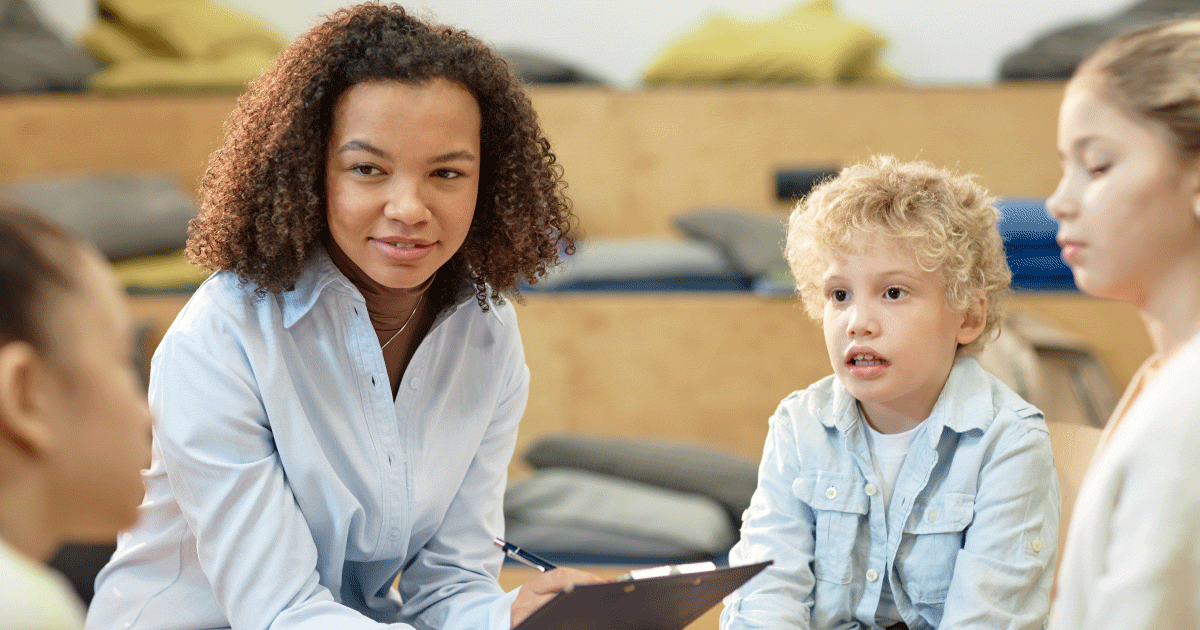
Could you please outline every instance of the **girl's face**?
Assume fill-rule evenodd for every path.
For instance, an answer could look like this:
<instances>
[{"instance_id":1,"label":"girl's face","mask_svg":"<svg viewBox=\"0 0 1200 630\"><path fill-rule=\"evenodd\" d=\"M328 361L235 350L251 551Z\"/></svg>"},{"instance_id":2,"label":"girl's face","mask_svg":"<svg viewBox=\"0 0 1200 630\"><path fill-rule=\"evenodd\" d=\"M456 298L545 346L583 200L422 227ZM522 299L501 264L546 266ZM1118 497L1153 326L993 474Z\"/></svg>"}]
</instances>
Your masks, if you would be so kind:
<instances>
[{"instance_id":1,"label":"girl's face","mask_svg":"<svg viewBox=\"0 0 1200 630\"><path fill-rule=\"evenodd\" d=\"M336 102L326 160L327 217L332 238L345 254L374 281L391 288L419 287L458 251L467 236L475 210L480 178L480 144L481 114L475 97L459 84L440 78L415 85L392 81L373 81L357 84L346 90Z\"/></svg>"},{"instance_id":2,"label":"girl's face","mask_svg":"<svg viewBox=\"0 0 1200 630\"><path fill-rule=\"evenodd\" d=\"M49 468L52 472L55 522L61 524L67 537L87 540L109 540L118 531L133 525L144 491L140 471L150 464L151 417L144 388L135 367L133 325L124 296L106 262L90 250L81 257L78 289L51 297L50 334L53 346L46 379L49 423L54 427Z\"/></svg>"},{"instance_id":3,"label":"girl's face","mask_svg":"<svg viewBox=\"0 0 1200 630\"><path fill-rule=\"evenodd\" d=\"M1057 239L1062 248L1062 259L1071 267L1078 287L1092 295L1129 302L1144 308L1150 301L1167 299L1175 283L1172 268L1184 251L1195 249L1200 242L1200 222L1196 213L1200 197L1200 171L1195 160L1183 158L1171 142L1169 132L1159 123L1132 117L1102 94L1094 80L1071 80L1061 105L1057 143L1063 167L1062 181L1046 203L1050 212L1060 223Z\"/></svg>"}]
</instances>

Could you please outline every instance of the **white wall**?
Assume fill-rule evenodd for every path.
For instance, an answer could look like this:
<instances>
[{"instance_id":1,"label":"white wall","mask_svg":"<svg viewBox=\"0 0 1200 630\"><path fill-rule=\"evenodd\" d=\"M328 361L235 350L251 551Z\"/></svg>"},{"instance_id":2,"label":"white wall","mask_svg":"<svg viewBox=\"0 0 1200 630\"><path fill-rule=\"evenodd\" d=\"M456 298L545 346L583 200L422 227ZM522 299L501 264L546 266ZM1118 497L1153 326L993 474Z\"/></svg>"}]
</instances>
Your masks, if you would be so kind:
<instances>
[{"instance_id":1,"label":"white wall","mask_svg":"<svg viewBox=\"0 0 1200 630\"><path fill-rule=\"evenodd\" d=\"M500 48L521 48L550 54L585 69L618 86L634 87L648 64L673 39L699 26L709 13L720 12L743 19L769 20L803 0L411 0L402 4L421 10L436 20L464 28ZM1035 35L1069 22L1108 16L1131 5L1134 0L835 0L842 13L877 30L890 41L883 61L910 82L924 84L983 84L993 81L1003 56L1029 42ZM288 38L296 36L324 14L348 3L344 0L221 0L225 5L261 20ZM57 29L66 34L79 33L95 16L95 0L30 0Z\"/></svg>"}]
</instances>

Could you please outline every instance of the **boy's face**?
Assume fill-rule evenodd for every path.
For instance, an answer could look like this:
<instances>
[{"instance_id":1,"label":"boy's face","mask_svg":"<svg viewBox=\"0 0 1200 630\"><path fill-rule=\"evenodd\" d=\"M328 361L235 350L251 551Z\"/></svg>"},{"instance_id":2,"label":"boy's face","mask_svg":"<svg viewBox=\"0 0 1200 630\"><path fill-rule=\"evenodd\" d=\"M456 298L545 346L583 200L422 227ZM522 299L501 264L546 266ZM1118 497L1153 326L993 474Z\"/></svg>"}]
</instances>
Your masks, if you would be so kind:
<instances>
[{"instance_id":1,"label":"boy's face","mask_svg":"<svg viewBox=\"0 0 1200 630\"><path fill-rule=\"evenodd\" d=\"M919 268L910 248L893 237L861 232L852 242L853 251L841 252L830 261L822 277L823 325L828 352L835 374L862 406L864 415L875 429L889 434L913 428L928 416L949 374L959 345L975 340L983 328L979 318L952 311L947 304L940 276Z\"/></svg>"}]
</instances>

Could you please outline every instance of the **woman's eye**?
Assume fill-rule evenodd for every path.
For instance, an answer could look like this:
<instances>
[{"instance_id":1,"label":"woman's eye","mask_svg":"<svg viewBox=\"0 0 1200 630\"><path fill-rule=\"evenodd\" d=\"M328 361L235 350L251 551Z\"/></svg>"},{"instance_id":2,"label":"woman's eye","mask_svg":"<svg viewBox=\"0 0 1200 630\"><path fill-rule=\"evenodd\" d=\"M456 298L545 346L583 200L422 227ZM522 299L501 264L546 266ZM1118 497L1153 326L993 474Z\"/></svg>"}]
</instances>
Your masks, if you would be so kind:
<instances>
[{"instance_id":1,"label":"woman's eye","mask_svg":"<svg viewBox=\"0 0 1200 630\"><path fill-rule=\"evenodd\" d=\"M833 301L838 302L843 302L848 299L849 295L847 291L842 289L836 289L830 292L830 297Z\"/></svg>"},{"instance_id":2,"label":"woman's eye","mask_svg":"<svg viewBox=\"0 0 1200 630\"><path fill-rule=\"evenodd\" d=\"M885 292L885 296L889 299L894 300L899 299L905 296L906 292L902 289L897 287L889 287Z\"/></svg>"},{"instance_id":3,"label":"woman's eye","mask_svg":"<svg viewBox=\"0 0 1200 630\"><path fill-rule=\"evenodd\" d=\"M1107 164L1098 166L1088 167L1087 166L1086 170L1089 175L1094 178L1103 175L1111 167Z\"/></svg>"},{"instance_id":4,"label":"woman's eye","mask_svg":"<svg viewBox=\"0 0 1200 630\"><path fill-rule=\"evenodd\" d=\"M361 175L373 175L377 174L381 171L373 165L362 163L351 166L351 170Z\"/></svg>"},{"instance_id":5,"label":"woman's eye","mask_svg":"<svg viewBox=\"0 0 1200 630\"><path fill-rule=\"evenodd\" d=\"M462 175L457 171L449 169L439 169L434 172L434 174L436 177L444 179L454 179Z\"/></svg>"}]
</instances>

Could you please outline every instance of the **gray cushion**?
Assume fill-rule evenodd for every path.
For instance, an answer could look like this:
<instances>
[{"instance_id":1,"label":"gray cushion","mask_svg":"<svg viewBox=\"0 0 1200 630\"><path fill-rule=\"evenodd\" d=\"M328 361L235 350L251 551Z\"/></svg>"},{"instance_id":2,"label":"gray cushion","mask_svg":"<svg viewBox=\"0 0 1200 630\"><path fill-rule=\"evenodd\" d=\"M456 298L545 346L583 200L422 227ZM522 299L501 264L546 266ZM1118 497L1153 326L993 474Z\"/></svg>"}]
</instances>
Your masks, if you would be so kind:
<instances>
[{"instance_id":1,"label":"gray cushion","mask_svg":"<svg viewBox=\"0 0 1200 630\"><path fill-rule=\"evenodd\" d=\"M717 247L705 242L651 238L631 239L592 239L579 241L575 254L566 258L561 266L537 283L539 288L552 289L585 282L646 279L702 278L724 279L743 277Z\"/></svg>"},{"instance_id":2,"label":"gray cushion","mask_svg":"<svg viewBox=\"0 0 1200 630\"><path fill-rule=\"evenodd\" d=\"M529 447L524 455L525 461L534 468L571 467L654 485L667 489L706 496L724 506L732 523L739 523L742 512L748 507L757 483L758 462L704 446L673 443L576 435L551 435L541 439Z\"/></svg>"},{"instance_id":3,"label":"gray cushion","mask_svg":"<svg viewBox=\"0 0 1200 630\"><path fill-rule=\"evenodd\" d=\"M782 253L786 235L785 217L754 213L742 210L722 209L701 209L681 215L675 219L675 226L689 237L717 246L743 274L754 277L770 275L788 267Z\"/></svg>"},{"instance_id":4,"label":"gray cushion","mask_svg":"<svg viewBox=\"0 0 1200 630\"><path fill-rule=\"evenodd\" d=\"M197 214L197 204L181 190L174 177L160 174L136 174L66 175L57 177L0 184L0 197L6 197L45 217L65 225L81 236L90 240L112 261L182 248L186 242L188 221Z\"/></svg>"},{"instance_id":5,"label":"gray cushion","mask_svg":"<svg viewBox=\"0 0 1200 630\"><path fill-rule=\"evenodd\" d=\"M535 472L531 477L511 484L505 494L506 539L516 545L539 553L676 558L718 555L735 543L735 531L721 505L701 495L683 493L581 470L552 468Z\"/></svg>"}]
</instances>

